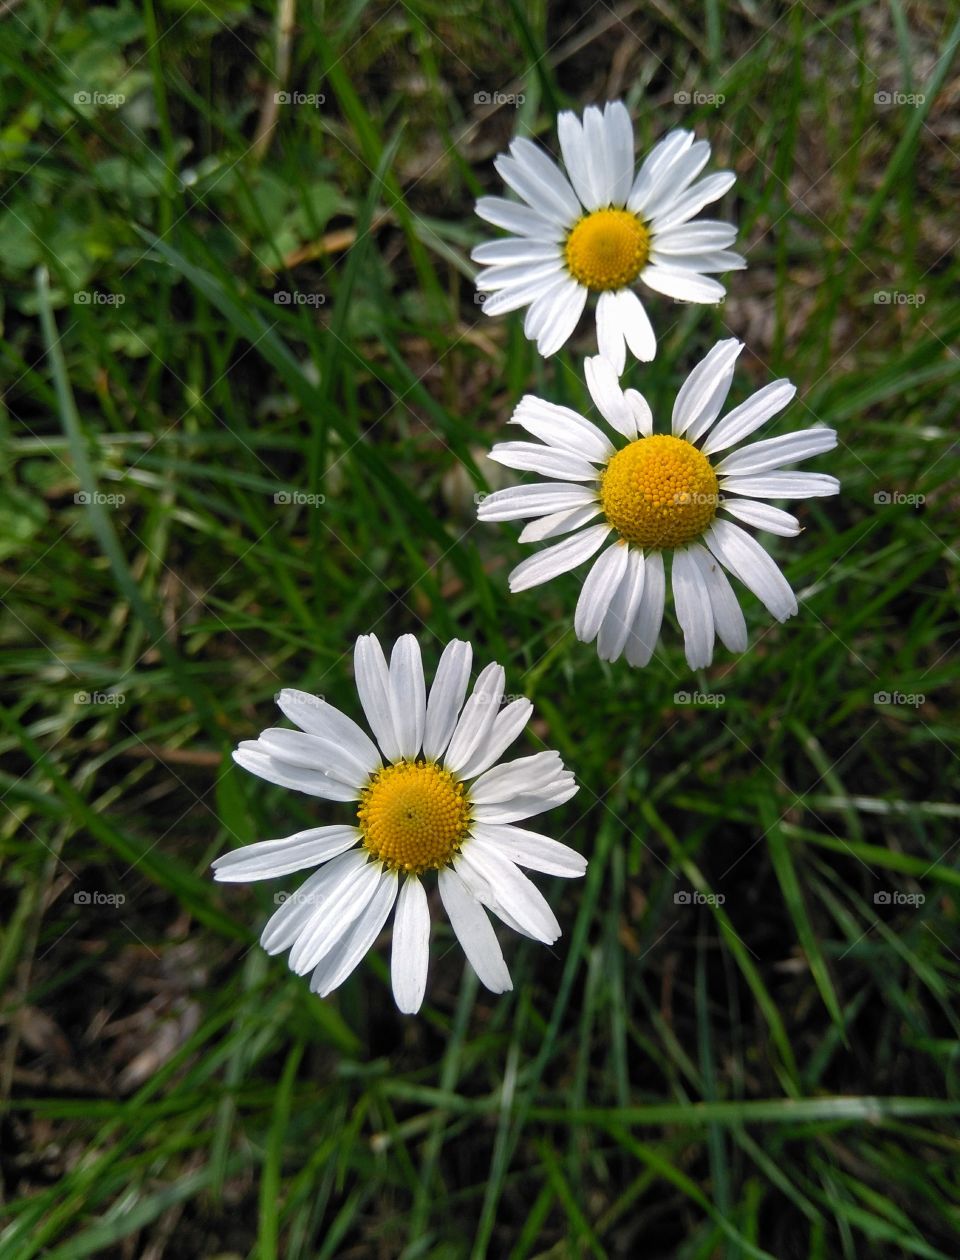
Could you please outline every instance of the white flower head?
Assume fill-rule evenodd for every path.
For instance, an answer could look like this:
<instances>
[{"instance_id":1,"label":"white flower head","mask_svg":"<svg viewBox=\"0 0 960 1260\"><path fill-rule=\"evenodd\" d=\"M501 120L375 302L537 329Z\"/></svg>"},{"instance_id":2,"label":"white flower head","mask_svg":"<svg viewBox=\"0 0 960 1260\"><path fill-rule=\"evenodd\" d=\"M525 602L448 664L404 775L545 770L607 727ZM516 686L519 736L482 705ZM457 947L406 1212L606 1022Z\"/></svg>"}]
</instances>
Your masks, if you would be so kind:
<instances>
[{"instance_id":1,"label":"white flower head","mask_svg":"<svg viewBox=\"0 0 960 1260\"><path fill-rule=\"evenodd\" d=\"M319 868L272 914L260 942L271 955L290 949L289 965L297 974L311 973L310 989L325 997L346 979L371 947L394 909L391 973L394 997L401 1012L416 1013L423 1000L428 972L430 920L423 875L437 870L440 899L467 958L484 986L499 994L513 985L486 909L520 933L548 944L560 937L560 927L547 901L520 867L565 877L582 876L587 861L566 845L515 824L571 799L578 787L556 752L548 751L506 762L499 760L527 724L533 705L523 697L504 700L504 669L495 663L482 670L468 699L472 646L456 640L445 646L428 696L418 641L410 634L398 639L388 663L375 635L366 635L355 642L356 690L376 743L353 720L321 699L295 690L280 691L279 707L297 729L267 729L256 740L242 742L233 757L239 765L272 783L327 800L351 804L353 820L245 846L213 862L216 880L238 882L275 878L310 867Z\"/></svg>"},{"instance_id":2,"label":"white flower head","mask_svg":"<svg viewBox=\"0 0 960 1260\"><path fill-rule=\"evenodd\" d=\"M698 303L715 303L724 297L724 287L709 275L744 268L744 258L728 248L736 239L736 227L721 221L691 219L731 188L736 176L728 170L698 178L710 157L710 145L686 130L674 130L658 143L635 172L633 129L626 106L619 101L587 108L581 122L572 111L559 114L558 133L566 174L537 144L517 137L494 164L506 184L522 198L522 202L495 197L480 198L477 215L514 235L478 246L471 257L483 266L476 287L487 295L482 309L490 316L528 307L523 331L547 357L565 345L579 320L590 292L598 295L596 313L598 349L622 374L627 346L639 360L652 361L656 352L656 335L634 288L638 283L671 298Z\"/></svg>"},{"instance_id":3,"label":"white flower head","mask_svg":"<svg viewBox=\"0 0 960 1260\"><path fill-rule=\"evenodd\" d=\"M788 379L767 385L720 419L742 343L731 339L719 342L693 370L676 397L670 433L655 433L651 408L635 389L622 390L614 366L600 355L584 362L591 397L614 437L570 409L530 396L523 397L511 420L540 440L497 443L490 457L510 468L535 472L548 480L498 491L483 498L477 515L487 521L527 519L521 542L562 538L519 564L509 576L511 591L527 590L574 568L600 552L583 584L574 619L575 633L585 643L596 639L600 659L614 661L622 655L635 667L648 664L659 637L665 598L665 556L671 556L673 596L690 667L701 668L712 662L715 635L732 651L746 651L747 635L743 614L725 569L752 591L779 622L797 613L795 594L770 555L737 521L785 537L801 532L796 517L762 500L802 499L837 494L840 483L832 475L788 471L788 466L835 448L835 430L816 427L752 443L716 459L788 405L796 391Z\"/></svg>"}]
</instances>

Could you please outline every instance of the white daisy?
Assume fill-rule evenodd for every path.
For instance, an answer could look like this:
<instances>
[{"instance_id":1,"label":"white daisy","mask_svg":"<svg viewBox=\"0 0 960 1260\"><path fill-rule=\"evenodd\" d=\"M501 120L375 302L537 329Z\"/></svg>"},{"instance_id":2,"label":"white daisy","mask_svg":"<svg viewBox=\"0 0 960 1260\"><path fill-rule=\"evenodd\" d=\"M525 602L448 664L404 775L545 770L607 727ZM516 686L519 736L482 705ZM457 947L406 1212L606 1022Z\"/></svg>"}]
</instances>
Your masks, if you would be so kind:
<instances>
[{"instance_id":1,"label":"white daisy","mask_svg":"<svg viewBox=\"0 0 960 1260\"><path fill-rule=\"evenodd\" d=\"M570 111L558 115L558 134L566 175L540 146L518 137L494 164L505 183L523 199L523 203L496 197L482 197L476 207L479 217L515 235L477 246L471 257L484 266L475 283L487 296L482 309L490 316L528 307L523 332L548 357L568 342L591 292L599 294L596 312L598 349L622 374L627 346L638 359L649 362L656 353L656 338L645 310L631 287L639 281L658 293L689 302L715 303L724 297L725 287L708 275L746 267L744 258L727 248L735 241L737 227L717 220L689 221L733 186L735 175L728 170L697 179L710 157L710 144L681 129L670 133L654 147L635 174L633 130L627 109L621 101L586 108L582 122Z\"/></svg>"},{"instance_id":2,"label":"white daisy","mask_svg":"<svg viewBox=\"0 0 960 1260\"><path fill-rule=\"evenodd\" d=\"M549 481L504 489L483 497L478 516L487 521L529 519L520 541L540 541L567 536L519 564L509 578L514 593L539 585L591 558L613 537L587 574L576 609L575 632L583 642L597 641L599 658L612 661L624 654L631 666L647 665L657 643L664 607L666 553L672 553L672 587L689 665L696 669L711 664L715 633L732 652L747 648L745 620L724 568L743 582L781 623L798 610L792 589L764 548L735 521L783 536L797 535L802 527L794 516L759 499L797 499L834 495L840 488L835 476L785 471L785 467L835 448L836 432L821 426L762 440L715 459L784 408L797 391L787 379L763 387L717 423L742 345L732 338L718 343L690 374L674 401L671 433L655 434L651 410L637 390L621 390L614 366L601 356L585 360L586 382L595 405L616 436L614 440L576 412L532 396L524 397L511 418L544 444L522 441L497 444L489 456L507 467L539 473Z\"/></svg>"},{"instance_id":3,"label":"white daisy","mask_svg":"<svg viewBox=\"0 0 960 1260\"><path fill-rule=\"evenodd\" d=\"M271 955L290 949L289 966L298 974L312 973L310 989L325 997L348 977L375 941L395 905L391 970L394 997L401 1012L416 1013L423 999L428 971L430 919L422 875L436 869L441 901L468 960L485 986L497 994L513 987L499 944L483 906L518 932L548 944L560 937L560 927L547 901L519 867L565 877L582 876L587 861L565 845L515 824L572 798L578 787L556 752L549 751L503 763L498 760L526 726L533 705L522 697L504 704L504 669L495 663L484 668L465 704L472 660L471 644L454 640L444 649L428 699L419 646L411 634L397 640L388 665L376 636L359 637L355 650L355 678L360 701L377 744L350 718L318 697L294 690L280 691L279 708L299 729L268 729L257 740L242 742L233 757L239 765L270 782L327 800L355 803L353 823L312 828L285 838L255 843L222 856L213 863L216 880L236 882L274 878L309 867L320 868L269 918L260 942Z\"/></svg>"}]
</instances>

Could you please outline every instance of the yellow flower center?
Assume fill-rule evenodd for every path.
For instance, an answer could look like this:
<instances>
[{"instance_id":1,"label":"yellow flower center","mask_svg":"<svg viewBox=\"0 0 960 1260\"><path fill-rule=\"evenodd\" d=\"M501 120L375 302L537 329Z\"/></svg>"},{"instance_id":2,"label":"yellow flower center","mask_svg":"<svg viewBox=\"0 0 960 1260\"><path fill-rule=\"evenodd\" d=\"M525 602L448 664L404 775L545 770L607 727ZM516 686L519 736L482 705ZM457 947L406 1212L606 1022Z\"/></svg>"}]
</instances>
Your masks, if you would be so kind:
<instances>
[{"instance_id":1,"label":"yellow flower center","mask_svg":"<svg viewBox=\"0 0 960 1260\"><path fill-rule=\"evenodd\" d=\"M464 786L447 771L432 763L418 762L399 762L377 771L361 794L357 811L363 844L372 855L393 869L416 873L445 866L455 854L468 831L470 812Z\"/></svg>"},{"instance_id":2,"label":"yellow flower center","mask_svg":"<svg viewBox=\"0 0 960 1260\"><path fill-rule=\"evenodd\" d=\"M620 450L611 458L602 475L600 490L601 505L608 521L625 540L640 547L658 549L678 547L701 535L712 521L718 505L718 479L707 458L688 441L669 435L656 435L638 439Z\"/></svg>"},{"instance_id":3,"label":"yellow flower center","mask_svg":"<svg viewBox=\"0 0 960 1260\"><path fill-rule=\"evenodd\" d=\"M580 219L571 230L565 245L565 258L571 276L591 291L619 290L632 283L648 260L650 241L649 232L636 216L625 210L612 208L592 212Z\"/></svg>"}]
</instances>

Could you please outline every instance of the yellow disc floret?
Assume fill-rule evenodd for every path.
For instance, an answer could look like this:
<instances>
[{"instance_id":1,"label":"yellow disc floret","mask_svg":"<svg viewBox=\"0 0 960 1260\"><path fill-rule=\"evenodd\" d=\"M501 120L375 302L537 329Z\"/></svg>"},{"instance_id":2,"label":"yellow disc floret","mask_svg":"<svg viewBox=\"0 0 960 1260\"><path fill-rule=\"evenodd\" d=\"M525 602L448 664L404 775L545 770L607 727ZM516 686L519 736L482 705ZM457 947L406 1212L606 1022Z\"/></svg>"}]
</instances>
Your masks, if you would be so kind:
<instances>
[{"instance_id":1,"label":"yellow disc floret","mask_svg":"<svg viewBox=\"0 0 960 1260\"><path fill-rule=\"evenodd\" d=\"M649 257L650 237L647 229L634 214L622 209L605 209L592 212L580 219L571 230L565 245L565 259L571 276L591 291L618 290L632 283L645 265Z\"/></svg>"},{"instance_id":2,"label":"yellow disc floret","mask_svg":"<svg viewBox=\"0 0 960 1260\"><path fill-rule=\"evenodd\" d=\"M655 435L638 439L620 450L611 458L602 475L600 490L601 505L608 521L626 541L645 548L658 549L679 547L700 536L713 520L718 504L718 483L716 474L706 457L688 441L669 435Z\"/></svg>"},{"instance_id":3,"label":"yellow disc floret","mask_svg":"<svg viewBox=\"0 0 960 1260\"><path fill-rule=\"evenodd\" d=\"M470 812L464 786L447 771L430 762L399 762L377 771L361 794L357 811L363 844L372 855L392 869L416 873L445 866L457 851L469 830Z\"/></svg>"}]
</instances>

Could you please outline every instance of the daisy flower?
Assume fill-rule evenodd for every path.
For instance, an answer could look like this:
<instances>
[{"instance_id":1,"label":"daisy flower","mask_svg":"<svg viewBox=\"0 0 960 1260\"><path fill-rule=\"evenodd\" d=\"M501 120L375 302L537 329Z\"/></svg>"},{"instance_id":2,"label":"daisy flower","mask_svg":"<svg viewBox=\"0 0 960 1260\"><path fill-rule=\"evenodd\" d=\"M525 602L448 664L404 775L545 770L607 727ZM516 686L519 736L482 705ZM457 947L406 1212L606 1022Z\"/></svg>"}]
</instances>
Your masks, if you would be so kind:
<instances>
[{"instance_id":1,"label":"daisy flower","mask_svg":"<svg viewBox=\"0 0 960 1260\"><path fill-rule=\"evenodd\" d=\"M655 434L651 410L637 390L621 390L615 368L600 355L585 361L586 380L594 404L615 435L613 439L574 411L529 395L522 399L511 420L542 442L509 441L494 446L490 458L508 467L539 473L548 480L501 490L483 497L478 514L486 521L528 519L520 541L540 541L568 536L523 561L509 576L510 590L517 592L542 584L590 559L609 541L584 581L575 614L575 633L584 643L597 640L599 658L612 661L624 654L631 666L647 665L658 639L665 601L665 556L670 555L674 602L691 669L711 664L715 635L733 652L747 649L745 620L724 568L742 582L781 623L798 611L794 592L768 553L737 521L785 537L801 532L797 517L763 501L835 495L840 484L832 475L787 471L785 467L835 448L836 432L820 426L751 443L716 459L785 407L797 391L788 380L775 380L718 421L743 344L733 339L719 342L693 370L675 398L671 432Z\"/></svg>"},{"instance_id":2,"label":"daisy flower","mask_svg":"<svg viewBox=\"0 0 960 1260\"><path fill-rule=\"evenodd\" d=\"M355 678L360 701L376 743L349 717L321 699L293 689L279 692L279 708L298 729L267 729L255 740L242 742L233 755L237 764L272 783L330 801L352 803L353 820L245 846L213 862L216 880L238 882L275 878L310 867L319 868L272 914L260 942L271 955L290 949L289 966L299 975L311 974L310 988L324 997L340 985L363 959L394 910L391 969L393 994L400 1011L414 1014L422 1004L428 971L430 918L423 876L436 870L441 901L466 956L482 983L496 994L511 989L511 979L486 909L517 931L549 945L562 934L551 907L520 867L565 877L582 876L587 861L566 845L515 824L572 798L578 787L553 750L501 763L499 759L525 727L533 707L525 698L504 701L504 669L496 663L483 668L465 704L473 654L470 643L455 640L445 647L428 698L419 646L411 634L398 639L388 664L377 637L368 634L355 642Z\"/></svg>"},{"instance_id":3,"label":"daisy flower","mask_svg":"<svg viewBox=\"0 0 960 1260\"><path fill-rule=\"evenodd\" d=\"M704 207L720 198L736 180L729 170L697 179L710 157L710 144L681 129L671 132L654 147L635 174L633 129L626 106L621 101L586 108L582 122L570 111L558 115L558 135L566 173L541 148L526 138L517 138L495 162L496 171L523 202L494 197L481 197L476 208L478 216L514 235L475 247L471 258L484 265L475 283L487 296L482 307L489 316L527 307L523 332L548 357L568 342L591 292L598 294L596 314L598 349L622 374L627 346L638 359L649 362L655 355L657 338L633 286L640 282L658 293L689 302L715 303L724 297L725 287L708 275L746 267L745 259L727 248L735 240L737 227L717 220L690 222Z\"/></svg>"}]
</instances>

